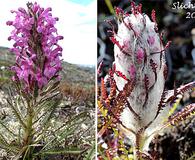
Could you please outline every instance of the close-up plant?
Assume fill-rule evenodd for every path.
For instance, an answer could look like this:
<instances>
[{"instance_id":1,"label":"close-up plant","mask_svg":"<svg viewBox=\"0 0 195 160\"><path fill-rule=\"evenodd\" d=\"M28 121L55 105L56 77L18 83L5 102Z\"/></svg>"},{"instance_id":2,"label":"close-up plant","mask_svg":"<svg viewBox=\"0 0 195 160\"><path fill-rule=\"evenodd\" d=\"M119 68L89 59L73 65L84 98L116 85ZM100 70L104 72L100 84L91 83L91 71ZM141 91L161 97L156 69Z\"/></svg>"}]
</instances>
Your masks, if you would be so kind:
<instances>
[{"instance_id":1,"label":"close-up plant","mask_svg":"<svg viewBox=\"0 0 195 160\"><path fill-rule=\"evenodd\" d=\"M93 132L92 124L88 127L84 122L90 121L93 123L90 113L85 110L73 114L74 116L64 118L61 114L64 103L64 96L61 91L60 86L61 77L59 76L62 69L62 61L60 57L62 56L62 48L59 44L59 40L63 40L63 36L59 35L55 26L55 25L59 18L53 16L51 12L52 10L50 7L45 9L40 6L37 2L32 3L28 2L27 5L27 9L21 7L16 10L12 10L11 13L15 14L15 19L12 21L7 21L7 25L14 27L8 39L9 40L14 42L13 47L10 51L15 56L15 62L13 66L7 68L11 70L12 77L10 84L3 89L7 96L3 97L5 111L1 111L3 116L0 120L0 141L1 157L4 153L3 159L21 159L25 160L40 159L91 159L94 155L95 146ZM95 97L89 97L92 99ZM90 136L88 135L90 131Z\"/></svg>"},{"instance_id":2,"label":"close-up plant","mask_svg":"<svg viewBox=\"0 0 195 160\"><path fill-rule=\"evenodd\" d=\"M114 26L111 21L107 20L113 29L108 32L111 33L110 39L114 44L114 61L105 78L101 78L98 94L98 159L131 159L131 158L140 160L145 159L157 159L155 155L149 154L149 145L154 138L154 137L163 132L163 130L169 126L176 125L185 120L193 114L195 110L195 104L193 103L186 106L180 111L174 114L170 114L174 109L177 99L186 92L194 90L195 86L195 82L188 83L172 90L167 90L165 87L165 81L168 75L168 71L165 59L166 50L170 45L171 42L164 43L164 35L159 33L156 18L156 14L155 10L152 10L151 19L144 13L142 13L142 4L137 5L133 2L131 2L131 13L127 13L120 8L116 7L115 12L118 24L118 31L116 32ZM127 144L132 145L133 157L129 157L128 152L126 149ZM101 73L101 68L104 62L99 65L98 73ZM120 158L121 154L127 158ZM107 138L103 136L108 135Z\"/></svg>"}]
</instances>

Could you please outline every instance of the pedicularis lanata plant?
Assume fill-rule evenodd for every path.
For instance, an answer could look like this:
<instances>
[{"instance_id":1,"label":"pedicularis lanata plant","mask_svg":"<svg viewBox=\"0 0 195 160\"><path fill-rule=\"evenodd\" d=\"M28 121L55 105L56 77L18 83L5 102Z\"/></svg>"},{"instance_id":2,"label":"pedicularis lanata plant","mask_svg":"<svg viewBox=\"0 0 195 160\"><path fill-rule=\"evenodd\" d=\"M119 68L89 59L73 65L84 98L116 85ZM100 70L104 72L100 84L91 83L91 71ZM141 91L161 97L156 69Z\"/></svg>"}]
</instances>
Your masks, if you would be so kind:
<instances>
[{"instance_id":1,"label":"pedicularis lanata plant","mask_svg":"<svg viewBox=\"0 0 195 160\"><path fill-rule=\"evenodd\" d=\"M10 89L10 98L6 100L10 107L13 115L12 119L5 119L4 121L0 121L2 128L0 135L0 147L4 149L9 153L15 157L15 159L33 159L40 154L55 154L54 150L49 153L48 148L53 149L59 144L54 144L54 140L56 142L63 142L63 134L69 135L75 126L73 120L69 126L64 124L58 128L52 128L54 121L53 120L54 112L61 99L61 95L59 91L59 86L60 80L59 73L62 68L60 57L62 54L62 47L57 43L64 38L58 34L55 25L59 18L52 16L50 7L45 9L41 7L36 3L27 3L27 10L20 8L16 11L14 9L11 13L15 14L15 20L7 22L7 25L14 27L8 40L14 40L13 48L11 50L15 55L16 58L15 65L10 68L14 74L13 78L12 78L15 88ZM66 152L64 151L58 151L59 154ZM62 131L65 127L67 129ZM59 141L58 138L62 138ZM70 153L67 150L66 153Z\"/></svg>"},{"instance_id":2,"label":"pedicularis lanata plant","mask_svg":"<svg viewBox=\"0 0 195 160\"><path fill-rule=\"evenodd\" d=\"M116 34L113 27L112 35L110 38L114 45L114 52L115 60L112 69L110 69L107 78L101 80L100 94L98 98L99 113L101 118L99 121L103 120L103 125L98 134L98 138L102 138L100 137L111 128L114 132L115 136L110 148L104 152L108 159L113 159L118 157L117 148L119 149L122 144L118 137L128 137L130 140L133 147L134 159L153 159L147 152L152 138L166 127L170 125L176 124L190 116L195 110L195 104L190 104L174 115L169 116L169 111L177 97L179 95L191 89L195 86L194 82L185 85L173 90L165 90L165 82L167 75L167 67L165 63L165 49L169 46L170 42L164 45L162 39L163 39L162 35L158 33L158 30L155 16L155 12L153 9L151 16L152 22L146 14L142 13L141 5L136 6L134 2L131 5L131 14L125 13L122 9L118 8L115 9L118 20L118 31ZM110 87L109 92L106 86L108 83Z\"/></svg>"}]
</instances>

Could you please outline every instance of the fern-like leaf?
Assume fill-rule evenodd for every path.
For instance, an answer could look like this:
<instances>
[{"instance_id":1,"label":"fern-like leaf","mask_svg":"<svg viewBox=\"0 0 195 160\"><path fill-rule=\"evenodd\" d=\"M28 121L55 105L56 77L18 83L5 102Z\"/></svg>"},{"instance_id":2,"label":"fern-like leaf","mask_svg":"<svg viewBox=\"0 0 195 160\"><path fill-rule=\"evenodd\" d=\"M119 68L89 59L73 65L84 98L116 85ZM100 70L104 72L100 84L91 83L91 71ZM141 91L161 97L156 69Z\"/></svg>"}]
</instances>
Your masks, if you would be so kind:
<instances>
[{"instance_id":1,"label":"fern-like leaf","mask_svg":"<svg viewBox=\"0 0 195 160\"><path fill-rule=\"evenodd\" d=\"M195 112L195 103L191 104L183 108L181 111L170 117L169 118L168 123L172 125L175 125L182 121L187 119L189 116Z\"/></svg>"}]
</instances>

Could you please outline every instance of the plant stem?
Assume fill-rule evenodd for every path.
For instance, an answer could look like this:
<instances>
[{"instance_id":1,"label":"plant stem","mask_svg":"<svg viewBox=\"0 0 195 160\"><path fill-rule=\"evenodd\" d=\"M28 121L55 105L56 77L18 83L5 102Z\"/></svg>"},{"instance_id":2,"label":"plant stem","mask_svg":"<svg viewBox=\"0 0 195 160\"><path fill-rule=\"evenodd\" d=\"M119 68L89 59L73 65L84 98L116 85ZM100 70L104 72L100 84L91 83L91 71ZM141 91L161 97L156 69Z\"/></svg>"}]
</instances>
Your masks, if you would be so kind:
<instances>
[{"instance_id":1,"label":"plant stem","mask_svg":"<svg viewBox=\"0 0 195 160\"><path fill-rule=\"evenodd\" d=\"M27 127L25 135L25 139L24 140L26 141L24 141L26 145L27 145L31 144L32 138L32 134L31 134L33 129L32 128L32 119L33 119L31 114L29 114L27 120Z\"/></svg>"},{"instance_id":2,"label":"plant stem","mask_svg":"<svg viewBox=\"0 0 195 160\"><path fill-rule=\"evenodd\" d=\"M27 155L27 156L29 160L32 156L31 153L31 149L30 145L32 144L33 138L33 123L34 111L32 106L31 103L28 103L27 113L27 117L26 121L27 119L26 126L27 126L25 131L24 138L24 143L23 145L27 147L28 150L25 150L24 155L25 155ZM25 154L25 152L29 152L26 154Z\"/></svg>"},{"instance_id":3,"label":"plant stem","mask_svg":"<svg viewBox=\"0 0 195 160\"><path fill-rule=\"evenodd\" d=\"M136 136L136 144L133 150L134 150L134 160L143 160L142 155L144 147L146 144L146 139L144 135L144 131L142 130L138 131L138 132Z\"/></svg>"}]
</instances>

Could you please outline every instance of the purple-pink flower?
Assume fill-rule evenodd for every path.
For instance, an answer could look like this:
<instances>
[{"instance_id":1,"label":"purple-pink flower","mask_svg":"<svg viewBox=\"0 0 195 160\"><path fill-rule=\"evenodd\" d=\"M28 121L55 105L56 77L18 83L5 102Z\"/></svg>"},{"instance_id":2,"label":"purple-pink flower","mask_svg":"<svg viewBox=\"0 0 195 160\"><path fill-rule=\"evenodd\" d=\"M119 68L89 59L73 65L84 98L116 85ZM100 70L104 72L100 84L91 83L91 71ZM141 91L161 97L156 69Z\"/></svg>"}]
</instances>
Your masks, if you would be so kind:
<instances>
[{"instance_id":1,"label":"purple-pink flower","mask_svg":"<svg viewBox=\"0 0 195 160\"><path fill-rule=\"evenodd\" d=\"M141 48L140 47L137 51L137 56L136 54L137 58L138 63L141 63L144 58L144 50Z\"/></svg>"},{"instance_id":2,"label":"purple-pink flower","mask_svg":"<svg viewBox=\"0 0 195 160\"><path fill-rule=\"evenodd\" d=\"M16 11L11 10L11 13L15 13L15 21L9 21L5 24L15 27L8 38L8 40L14 40L13 48L10 50L15 53L16 57L16 64L11 68L15 73L13 80L19 80L23 82L25 86L25 89L28 93L33 87L33 85L37 85L38 88L41 89L54 77L59 79L59 72L62 68L61 63L60 56L62 56L62 47L58 43L58 41L63 39L63 36L58 35L57 30L55 27L56 21L58 21L58 17L53 17L51 13L52 9L48 8L45 9L41 7L36 3L27 3L27 10L21 7Z\"/></svg>"},{"instance_id":3,"label":"purple-pink flower","mask_svg":"<svg viewBox=\"0 0 195 160\"><path fill-rule=\"evenodd\" d=\"M153 45L155 42L155 38L153 36L149 36L148 39L148 41L149 45Z\"/></svg>"}]
</instances>

